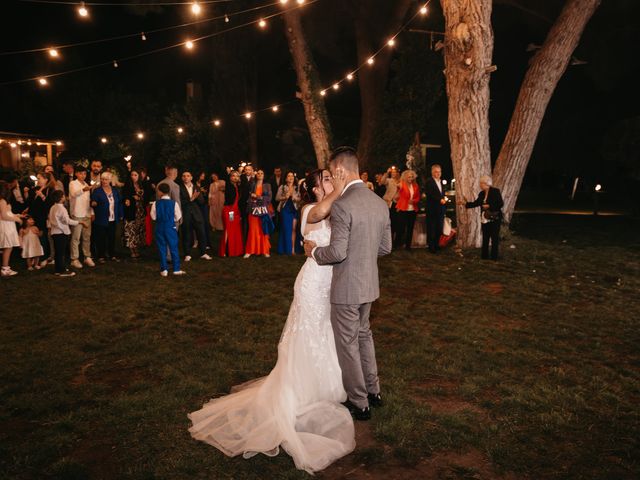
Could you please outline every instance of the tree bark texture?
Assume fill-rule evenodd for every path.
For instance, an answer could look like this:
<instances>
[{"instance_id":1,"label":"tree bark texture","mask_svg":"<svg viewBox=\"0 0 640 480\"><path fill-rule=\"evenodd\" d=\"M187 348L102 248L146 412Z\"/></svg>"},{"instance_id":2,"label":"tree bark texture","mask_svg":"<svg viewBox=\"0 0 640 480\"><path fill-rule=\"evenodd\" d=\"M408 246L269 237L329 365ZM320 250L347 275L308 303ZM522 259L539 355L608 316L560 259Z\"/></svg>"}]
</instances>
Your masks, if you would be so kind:
<instances>
[{"instance_id":1,"label":"tree bark texture","mask_svg":"<svg viewBox=\"0 0 640 480\"><path fill-rule=\"evenodd\" d=\"M445 68L446 88L448 99L448 126L451 149L451 157L456 184L456 191L458 198L475 199L479 190L478 181L481 176L491 173L488 112L489 106L489 83L490 75L486 70L491 64L493 48L493 34L491 24L492 0L441 0L445 21ZM480 216L477 210L469 210L457 205L457 243L463 247L479 247L481 243L481 233Z\"/></svg>"},{"instance_id":2,"label":"tree bark texture","mask_svg":"<svg viewBox=\"0 0 640 480\"><path fill-rule=\"evenodd\" d=\"M503 210L506 222L510 221L526 170L546 109L557 84L567 68L587 23L602 0L568 0L548 34L542 47L533 58L523 81L509 127L494 168L494 183L501 189L505 204Z\"/></svg>"},{"instance_id":3,"label":"tree bark texture","mask_svg":"<svg viewBox=\"0 0 640 480\"><path fill-rule=\"evenodd\" d=\"M366 65L357 74L360 89L361 109L361 119L359 140L357 149L361 168L365 168L369 161L382 111L383 97L387 82L393 53L392 48L385 48L375 57L375 62L372 66ZM378 21L372 21L372 14L379 14L379 3L369 0L360 0L354 17L356 38L358 65L362 65L382 46L379 42L383 39L388 38L397 33L401 26L409 8L412 4L412 0L396 0L392 11L386 18L382 33ZM376 29L372 31L374 25Z\"/></svg>"},{"instance_id":4,"label":"tree bark texture","mask_svg":"<svg viewBox=\"0 0 640 480\"><path fill-rule=\"evenodd\" d=\"M318 72L311 52L307 44L302 27L299 9L289 9L284 13L285 30L297 77L297 83L300 90L298 96L302 102L310 135L317 159L317 164L320 169L326 167L331 153L331 129L323 97L320 95L321 87Z\"/></svg>"}]
</instances>

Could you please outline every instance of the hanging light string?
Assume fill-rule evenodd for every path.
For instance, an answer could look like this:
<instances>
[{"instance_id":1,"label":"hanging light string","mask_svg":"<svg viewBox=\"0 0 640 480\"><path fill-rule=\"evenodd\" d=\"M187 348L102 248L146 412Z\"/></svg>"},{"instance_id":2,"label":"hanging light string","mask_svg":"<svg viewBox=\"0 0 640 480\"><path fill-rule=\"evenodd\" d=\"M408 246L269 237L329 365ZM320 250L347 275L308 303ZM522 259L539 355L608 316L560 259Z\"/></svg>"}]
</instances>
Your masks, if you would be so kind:
<instances>
[{"instance_id":1,"label":"hanging light string","mask_svg":"<svg viewBox=\"0 0 640 480\"><path fill-rule=\"evenodd\" d=\"M287 11L302 8L317 2L321 0L310 0L310 1L294 6L284 11L274 13L270 15L222 30L195 38L145 52L115 59L95 64L55 73L16 80L1 82L0 86L37 81L43 86L49 85L48 79L98 68L110 65L117 67L120 62L127 61L151 55L184 46L188 48L192 48L196 42L224 34L247 26L259 24L260 22L283 15Z\"/></svg>"},{"instance_id":2,"label":"hanging light string","mask_svg":"<svg viewBox=\"0 0 640 480\"><path fill-rule=\"evenodd\" d=\"M340 79L334 82L329 86L321 89L320 94L325 97L330 90L338 91L343 83L352 81L358 72L367 66L372 66L375 62L375 58L383 51L387 48L393 48L396 42L396 38L401 34L416 17L426 15L428 11L428 6L431 2L431 0L427 0L401 27L395 34L388 38L388 40L364 62L351 71L346 75Z\"/></svg>"},{"instance_id":3,"label":"hanging light string","mask_svg":"<svg viewBox=\"0 0 640 480\"><path fill-rule=\"evenodd\" d=\"M225 14L185 23L148 30L140 31L133 33L81 42L58 45L54 47L45 47L4 52L0 52L0 56L6 56L39 52L55 50L58 51L65 49L76 47L103 43L137 37L144 36L146 40L146 35L167 31L210 22L222 19L226 21L230 18L255 11L281 4L280 0L270 3L235 12Z\"/></svg>"},{"instance_id":4,"label":"hanging light string","mask_svg":"<svg viewBox=\"0 0 640 480\"><path fill-rule=\"evenodd\" d=\"M174 2L151 2L147 3L125 2L120 2L116 3L112 2L87 2L56 0L18 0L24 3L34 3L60 5L71 5L78 6L83 3L86 6L134 6L138 7L153 6L185 6L192 5L194 1ZM202 0L194 3L204 4L231 3L239 0Z\"/></svg>"}]
</instances>

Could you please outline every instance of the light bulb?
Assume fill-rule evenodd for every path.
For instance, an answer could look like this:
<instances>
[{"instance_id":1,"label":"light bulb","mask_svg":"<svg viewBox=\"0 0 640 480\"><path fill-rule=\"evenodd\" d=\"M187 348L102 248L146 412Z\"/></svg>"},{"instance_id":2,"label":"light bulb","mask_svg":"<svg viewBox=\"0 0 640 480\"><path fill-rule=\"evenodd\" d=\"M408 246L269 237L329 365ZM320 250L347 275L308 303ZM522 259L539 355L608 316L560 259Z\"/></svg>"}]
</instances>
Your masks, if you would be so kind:
<instances>
[{"instance_id":1,"label":"light bulb","mask_svg":"<svg viewBox=\"0 0 640 480\"><path fill-rule=\"evenodd\" d=\"M144 32L142 32L141 34L141 38L144 42L145 40L146 42L147 38Z\"/></svg>"},{"instance_id":2,"label":"light bulb","mask_svg":"<svg viewBox=\"0 0 640 480\"><path fill-rule=\"evenodd\" d=\"M225 23L229 23L230 20L228 16L227 17L226 13L224 19Z\"/></svg>"},{"instance_id":3,"label":"light bulb","mask_svg":"<svg viewBox=\"0 0 640 480\"><path fill-rule=\"evenodd\" d=\"M261 28L265 28L267 24L265 20L263 19L261 19L258 24L260 27Z\"/></svg>"},{"instance_id":4,"label":"light bulb","mask_svg":"<svg viewBox=\"0 0 640 480\"><path fill-rule=\"evenodd\" d=\"M284 5L288 3L288 0L280 0L280 3Z\"/></svg>"},{"instance_id":5,"label":"light bulb","mask_svg":"<svg viewBox=\"0 0 640 480\"><path fill-rule=\"evenodd\" d=\"M114 68L118 68L118 66L119 66L117 61L115 59L113 62L113 66Z\"/></svg>"},{"instance_id":6,"label":"light bulb","mask_svg":"<svg viewBox=\"0 0 640 480\"><path fill-rule=\"evenodd\" d=\"M185 47L190 50L193 49L194 45L194 43L190 40L189 40L184 43Z\"/></svg>"},{"instance_id":7,"label":"light bulb","mask_svg":"<svg viewBox=\"0 0 640 480\"><path fill-rule=\"evenodd\" d=\"M246 119L251 119L252 117L252 113L250 112L246 112L248 113L244 113L246 114L244 115Z\"/></svg>"},{"instance_id":8,"label":"light bulb","mask_svg":"<svg viewBox=\"0 0 640 480\"><path fill-rule=\"evenodd\" d=\"M199 2L194 2L191 7L191 10L194 15L199 15L201 12L201 6L197 3Z\"/></svg>"},{"instance_id":9,"label":"light bulb","mask_svg":"<svg viewBox=\"0 0 640 480\"><path fill-rule=\"evenodd\" d=\"M221 125L221 121L217 119L213 121L214 125L214 126L219 127Z\"/></svg>"},{"instance_id":10,"label":"light bulb","mask_svg":"<svg viewBox=\"0 0 640 480\"><path fill-rule=\"evenodd\" d=\"M17 148L17 144L12 142L11 145L10 143L11 148Z\"/></svg>"},{"instance_id":11,"label":"light bulb","mask_svg":"<svg viewBox=\"0 0 640 480\"><path fill-rule=\"evenodd\" d=\"M50 48L48 51L50 57L55 58L59 57L59 52L54 48Z\"/></svg>"},{"instance_id":12,"label":"light bulb","mask_svg":"<svg viewBox=\"0 0 640 480\"><path fill-rule=\"evenodd\" d=\"M367 62L369 65L373 65L374 63L374 59L375 58L371 57L367 60Z\"/></svg>"},{"instance_id":13,"label":"light bulb","mask_svg":"<svg viewBox=\"0 0 640 480\"><path fill-rule=\"evenodd\" d=\"M144 139L144 133L140 132L137 133L137 138L141 140Z\"/></svg>"},{"instance_id":14,"label":"light bulb","mask_svg":"<svg viewBox=\"0 0 640 480\"><path fill-rule=\"evenodd\" d=\"M100 140L102 144L106 144L108 141L109 140L105 137L102 137Z\"/></svg>"},{"instance_id":15,"label":"light bulb","mask_svg":"<svg viewBox=\"0 0 640 480\"><path fill-rule=\"evenodd\" d=\"M348 81L352 81L354 77L355 76L351 73L349 73L346 77Z\"/></svg>"},{"instance_id":16,"label":"light bulb","mask_svg":"<svg viewBox=\"0 0 640 480\"><path fill-rule=\"evenodd\" d=\"M599 184L598 183L595 187L595 191L598 192L602 189L602 186Z\"/></svg>"},{"instance_id":17,"label":"light bulb","mask_svg":"<svg viewBox=\"0 0 640 480\"><path fill-rule=\"evenodd\" d=\"M180 134L181 134L185 131L184 130L182 127L178 127L177 129L177 133Z\"/></svg>"},{"instance_id":18,"label":"light bulb","mask_svg":"<svg viewBox=\"0 0 640 480\"><path fill-rule=\"evenodd\" d=\"M334 83L332 87L334 90L338 90L340 87L338 83Z\"/></svg>"},{"instance_id":19,"label":"light bulb","mask_svg":"<svg viewBox=\"0 0 640 480\"><path fill-rule=\"evenodd\" d=\"M393 47L395 44L395 40L396 39L392 38L387 42L387 45Z\"/></svg>"},{"instance_id":20,"label":"light bulb","mask_svg":"<svg viewBox=\"0 0 640 480\"><path fill-rule=\"evenodd\" d=\"M38 80L39 84L43 86L49 85L48 84L48 80L46 78L42 77L41 76Z\"/></svg>"},{"instance_id":21,"label":"light bulb","mask_svg":"<svg viewBox=\"0 0 640 480\"><path fill-rule=\"evenodd\" d=\"M60 146L62 145L62 141L56 141L55 144L56 142L56 146Z\"/></svg>"},{"instance_id":22,"label":"light bulb","mask_svg":"<svg viewBox=\"0 0 640 480\"><path fill-rule=\"evenodd\" d=\"M321 90L320 93L321 96L325 96L326 94L326 90Z\"/></svg>"},{"instance_id":23,"label":"light bulb","mask_svg":"<svg viewBox=\"0 0 640 480\"><path fill-rule=\"evenodd\" d=\"M428 10L426 5L424 6L420 9L420 14L425 15L427 14Z\"/></svg>"},{"instance_id":24,"label":"light bulb","mask_svg":"<svg viewBox=\"0 0 640 480\"><path fill-rule=\"evenodd\" d=\"M84 18L88 17L89 13L87 8L86 7L84 2L81 2L80 5L77 10L79 16Z\"/></svg>"},{"instance_id":25,"label":"light bulb","mask_svg":"<svg viewBox=\"0 0 640 480\"><path fill-rule=\"evenodd\" d=\"M279 106L275 105L273 106L272 107L272 111L274 112L278 112L279 110Z\"/></svg>"},{"instance_id":26,"label":"light bulb","mask_svg":"<svg viewBox=\"0 0 640 480\"><path fill-rule=\"evenodd\" d=\"M305 0L297 0L297 2L300 6L301 5L305 3Z\"/></svg>"}]
</instances>

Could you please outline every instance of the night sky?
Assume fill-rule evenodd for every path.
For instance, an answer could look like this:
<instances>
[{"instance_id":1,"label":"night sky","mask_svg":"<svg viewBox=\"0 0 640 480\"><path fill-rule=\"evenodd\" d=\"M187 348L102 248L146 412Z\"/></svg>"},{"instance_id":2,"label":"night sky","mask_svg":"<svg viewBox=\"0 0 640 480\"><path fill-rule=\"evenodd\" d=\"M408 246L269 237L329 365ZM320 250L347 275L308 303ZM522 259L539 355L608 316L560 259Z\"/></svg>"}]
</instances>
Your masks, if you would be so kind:
<instances>
[{"instance_id":1,"label":"night sky","mask_svg":"<svg viewBox=\"0 0 640 480\"><path fill-rule=\"evenodd\" d=\"M34 81L0 86L0 130L64 138L70 150L82 150L99 135L131 136L137 128L153 131L171 106L185 101L186 82L192 78L201 85L206 104L241 138L247 134L239 116L248 107L252 110L294 99L295 79L281 19L273 18L264 32L252 25L196 44L194 51L188 52L182 47L130 61L120 61L118 69L108 66L50 79L50 85L44 89ZM560 82L547 111L530 166L527 182L544 182L549 171L558 176L632 174L637 172L637 156L610 154L612 144L628 153L630 146L639 141L640 100L637 87L639 75L637 40L640 29L640 2L629 0L605 0L590 22L574 57L588 63L570 67ZM187 6L146 7L90 6L90 20L79 20L75 6L14 1L4 2L3 27L0 31L2 52L79 42L150 30L194 20ZM491 126L492 158L496 157L518 93L519 86L532 53L526 51L528 43L540 45L563 3L558 0L494 1L493 22L495 37L494 62L498 67L491 80ZM205 35L279 11L277 6L232 18L228 24L221 20L155 34L99 44L61 50L61 59L51 60L45 52L1 56L0 83L84 67L182 42L189 37ZM320 0L303 8L303 20L323 82L329 84L357 64L352 25L339 0ZM280 162L282 135L305 128L301 105L294 103L283 108L278 115L262 114L257 116L259 156L268 168ZM359 123L359 98L356 84L326 99L336 143L356 143ZM428 123L434 127L421 135L424 142L444 144L444 149L434 152L432 159L450 168L447 145L446 105L444 96ZM268 3L237 1L206 5L200 19ZM431 2L429 16L415 20L411 27L442 31L444 23L438 2ZM127 96L134 105L114 112L105 118L100 114L109 107L101 104L111 91ZM257 79L255 104L247 106L244 93L243 68ZM228 135L217 133L226 156L232 156L236 145L224 145ZM421 34L405 32L400 36L397 55L401 55L403 37ZM301 142L306 156L313 155L309 141ZM77 155L90 155L96 152L76 151ZM424 37L425 48L429 48L428 37Z\"/></svg>"}]
</instances>

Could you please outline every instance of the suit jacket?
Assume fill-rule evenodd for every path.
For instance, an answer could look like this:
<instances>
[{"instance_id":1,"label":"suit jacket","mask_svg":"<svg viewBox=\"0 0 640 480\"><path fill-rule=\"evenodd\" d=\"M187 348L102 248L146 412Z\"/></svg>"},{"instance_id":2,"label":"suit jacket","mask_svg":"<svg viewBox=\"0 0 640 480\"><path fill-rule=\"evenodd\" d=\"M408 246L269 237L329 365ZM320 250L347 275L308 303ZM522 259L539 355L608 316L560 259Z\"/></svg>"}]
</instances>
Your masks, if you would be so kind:
<instances>
[{"instance_id":1,"label":"suit jacket","mask_svg":"<svg viewBox=\"0 0 640 480\"><path fill-rule=\"evenodd\" d=\"M499 212L499 218L501 221L502 215L502 208L504 204L503 199L501 193L499 189L494 187L490 187L489 190L486 203L488 203L489 207L489 211L494 212ZM485 202L485 191L480 191L479 195L475 201L466 203L466 208L473 208L482 206ZM484 210L480 209L480 214L482 215Z\"/></svg>"},{"instance_id":2,"label":"suit jacket","mask_svg":"<svg viewBox=\"0 0 640 480\"><path fill-rule=\"evenodd\" d=\"M109 202L106 193L102 187L100 187L91 192L91 201L97 203L94 207L93 205L95 218L94 223L104 227L108 226L109 222ZM112 187L112 191L114 199L114 206L115 222L117 223L123 219L123 206L120 195L117 189Z\"/></svg>"},{"instance_id":3,"label":"suit jacket","mask_svg":"<svg viewBox=\"0 0 640 480\"><path fill-rule=\"evenodd\" d=\"M202 217L201 212L199 207L200 203L205 202L206 198L201 194L194 200L192 200L186 187L183 183L179 183L180 201L183 217L186 221L192 218L201 219ZM196 184L192 184L194 193L199 190Z\"/></svg>"},{"instance_id":4,"label":"suit jacket","mask_svg":"<svg viewBox=\"0 0 640 480\"><path fill-rule=\"evenodd\" d=\"M442 191L441 193L436 182L433 177L430 177L425 184L426 204L426 210L427 216L432 215L437 215L444 216L446 207L440 203L443 198L446 198L444 185L442 185Z\"/></svg>"},{"instance_id":5,"label":"suit jacket","mask_svg":"<svg viewBox=\"0 0 640 480\"><path fill-rule=\"evenodd\" d=\"M392 245L389 210L387 204L363 183L359 182L351 185L332 205L331 214L332 231L330 245L316 248L313 255L319 265L334 264L330 302L336 304L358 305L372 302L379 297L379 280L377 258L391 252Z\"/></svg>"},{"instance_id":6,"label":"suit jacket","mask_svg":"<svg viewBox=\"0 0 640 480\"><path fill-rule=\"evenodd\" d=\"M241 180L239 190L240 195L239 204L240 214L244 216L248 210L248 202L250 198L250 194L254 184L255 184L255 177L252 177L251 180L248 180L246 175L241 175Z\"/></svg>"}]
</instances>

